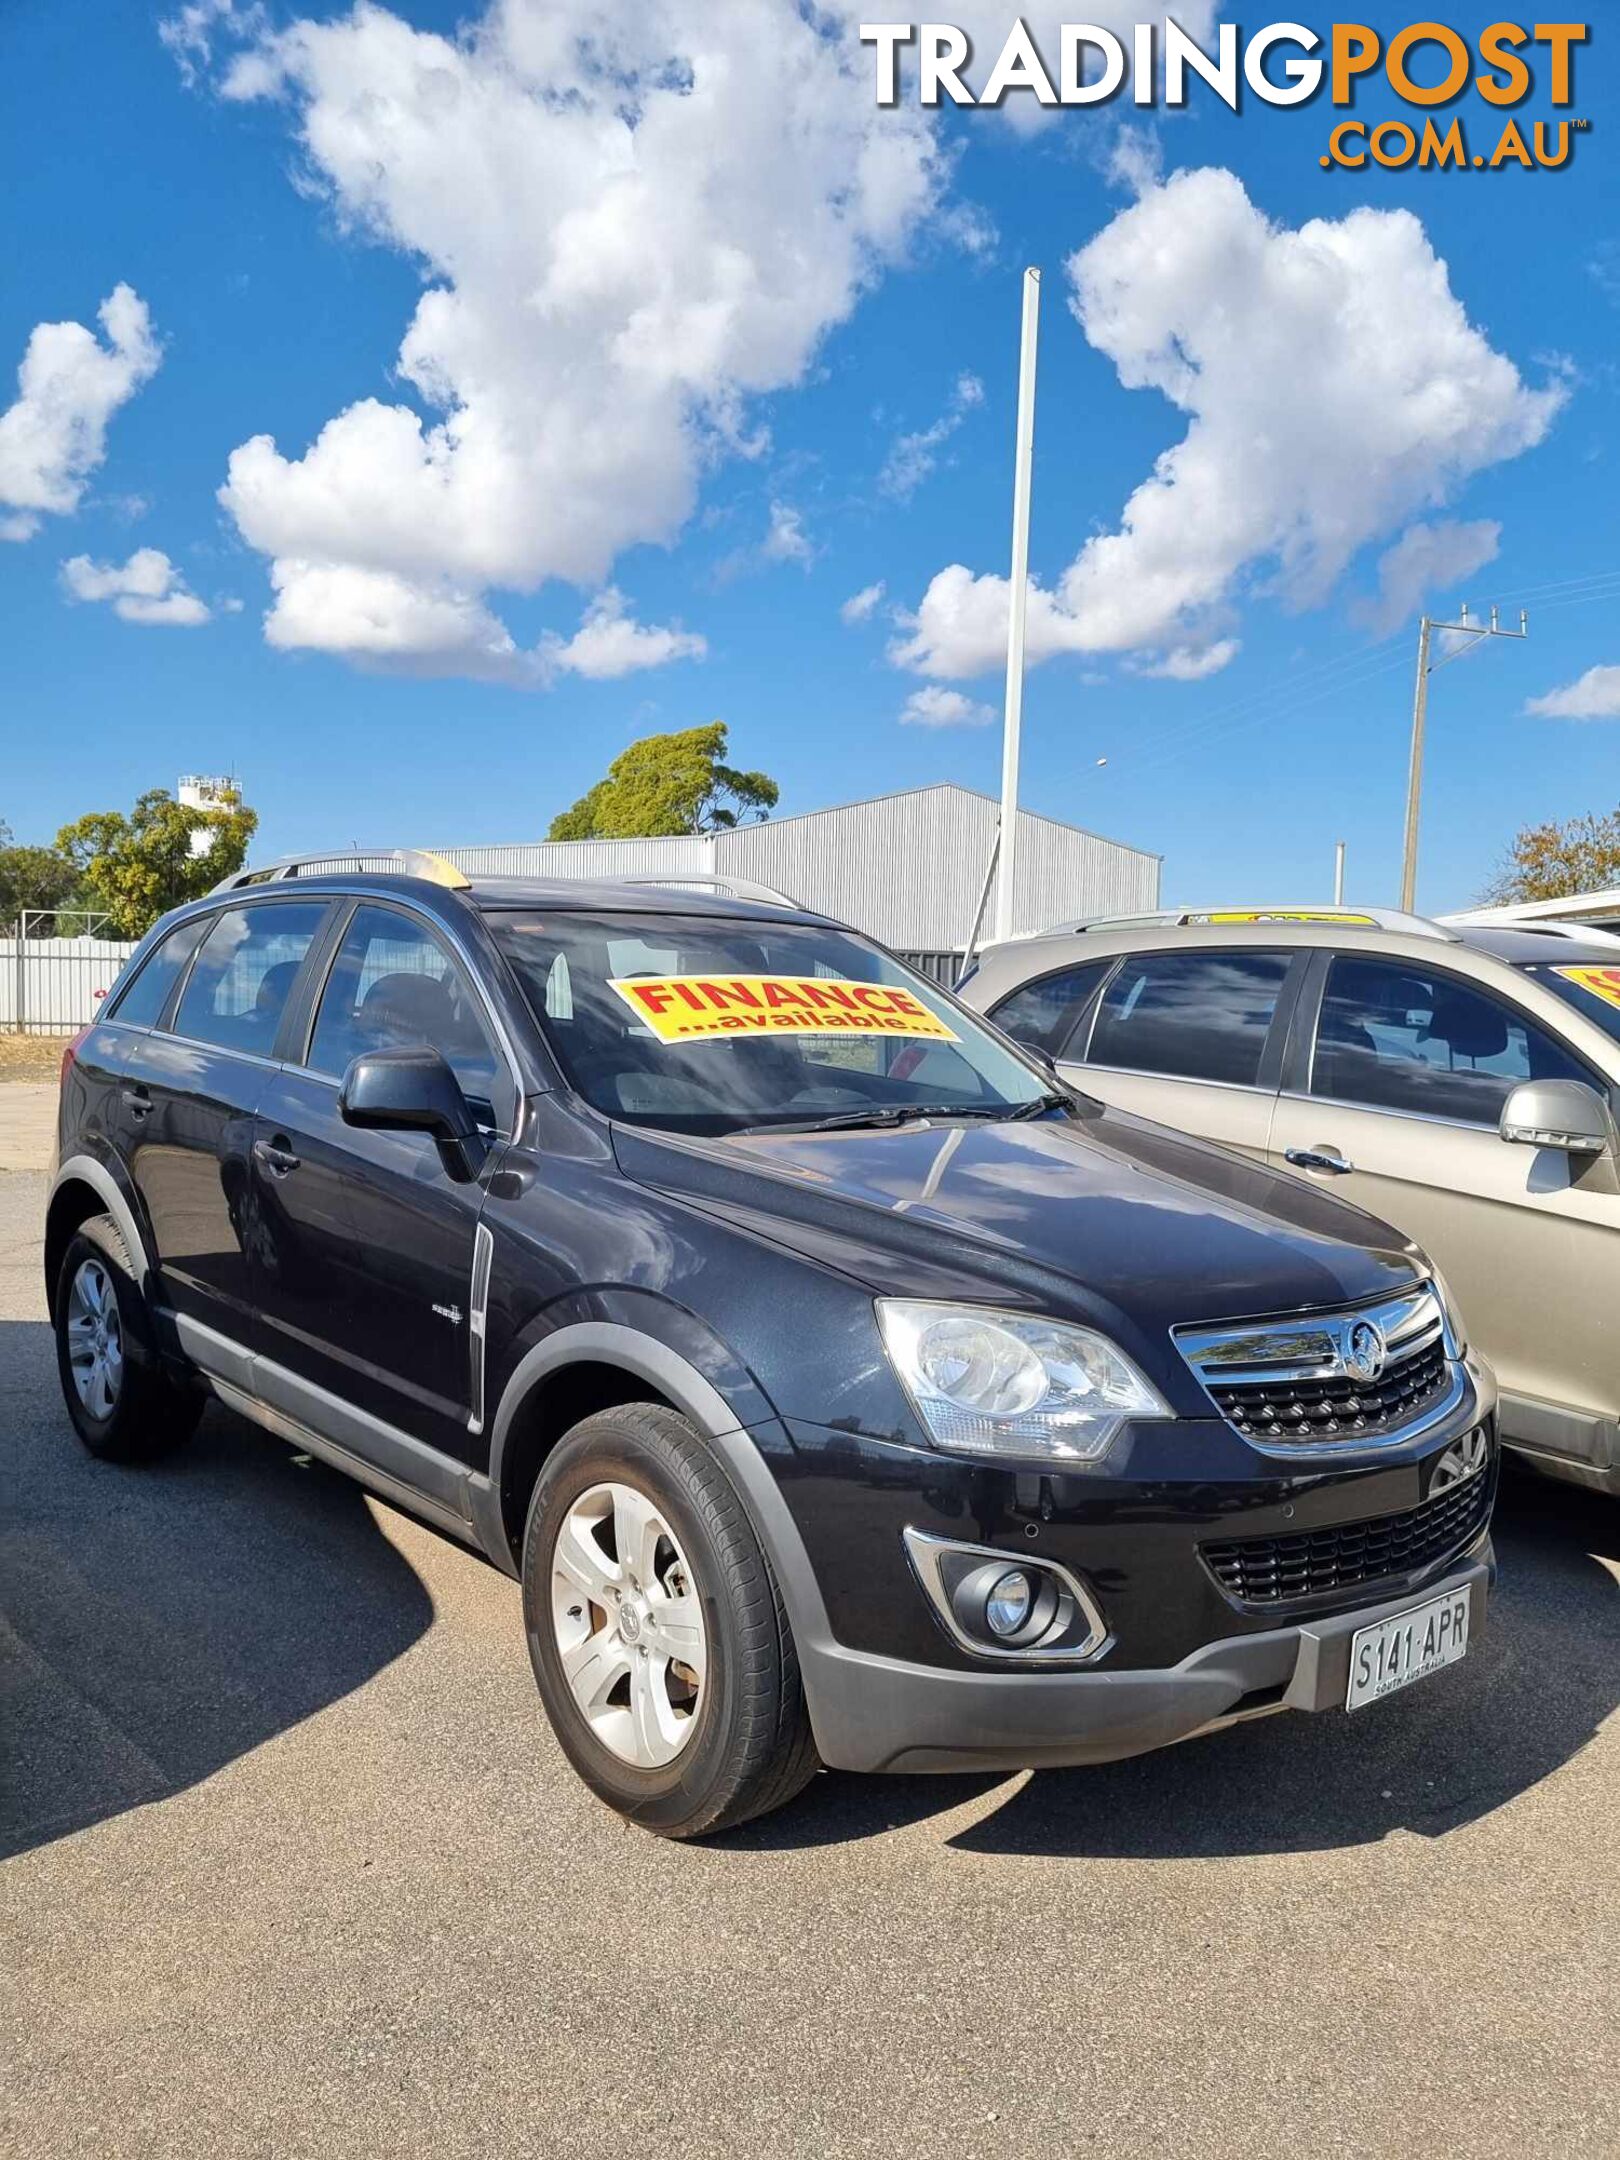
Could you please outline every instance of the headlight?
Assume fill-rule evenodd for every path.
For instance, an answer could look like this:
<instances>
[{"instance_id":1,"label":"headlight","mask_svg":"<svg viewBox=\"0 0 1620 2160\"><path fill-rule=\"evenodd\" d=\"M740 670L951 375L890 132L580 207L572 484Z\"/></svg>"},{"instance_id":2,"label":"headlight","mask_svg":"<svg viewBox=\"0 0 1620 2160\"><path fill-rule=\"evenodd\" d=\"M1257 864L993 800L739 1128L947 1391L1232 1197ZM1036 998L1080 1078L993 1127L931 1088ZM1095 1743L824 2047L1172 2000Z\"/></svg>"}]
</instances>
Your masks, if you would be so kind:
<instances>
[{"instance_id":1,"label":"headlight","mask_svg":"<svg viewBox=\"0 0 1620 2160\"><path fill-rule=\"evenodd\" d=\"M1172 1411L1141 1373L1107 1337L1075 1325L970 1307L918 1301L879 1299L877 1313L885 1348L935 1444L953 1452L1093 1462L1103 1455L1127 1418L1170 1418Z\"/></svg>"}]
</instances>

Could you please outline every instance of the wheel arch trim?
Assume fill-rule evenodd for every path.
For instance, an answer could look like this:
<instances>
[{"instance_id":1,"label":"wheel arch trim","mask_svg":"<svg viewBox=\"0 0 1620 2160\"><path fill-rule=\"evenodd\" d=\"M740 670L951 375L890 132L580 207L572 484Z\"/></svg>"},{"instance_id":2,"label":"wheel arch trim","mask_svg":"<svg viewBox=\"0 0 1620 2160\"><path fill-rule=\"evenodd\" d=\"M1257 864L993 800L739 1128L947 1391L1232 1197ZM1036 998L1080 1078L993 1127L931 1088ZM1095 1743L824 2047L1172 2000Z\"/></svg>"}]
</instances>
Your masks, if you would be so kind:
<instances>
[{"instance_id":1,"label":"wheel arch trim","mask_svg":"<svg viewBox=\"0 0 1620 2160\"><path fill-rule=\"evenodd\" d=\"M137 1285L145 1295L152 1270L146 1242L130 1200L106 1166L92 1155L77 1154L62 1162L52 1183L46 1210L47 1223L61 1191L70 1183L81 1183L91 1188L103 1202L122 1232L136 1271ZM54 1312L55 1285L47 1281L47 1299Z\"/></svg>"},{"instance_id":2,"label":"wheel arch trim","mask_svg":"<svg viewBox=\"0 0 1620 2160\"><path fill-rule=\"evenodd\" d=\"M732 1478L775 1574L804 1666L806 1651L832 1642L831 1629L822 1595L803 1540L779 1484L751 1431L740 1425L719 1389L680 1353L640 1330L605 1321L584 1321L560 1327L524 1355L508 1380L493 1421L486 1503L493 1506L498 1529L504 1455L516 1416L530 1393L552 1375L574 1364L609 1364L647 1382L689 1419ZM492 1550L488 1524L484 1528L485 1548Z\"/></svg>"}]
</instances>

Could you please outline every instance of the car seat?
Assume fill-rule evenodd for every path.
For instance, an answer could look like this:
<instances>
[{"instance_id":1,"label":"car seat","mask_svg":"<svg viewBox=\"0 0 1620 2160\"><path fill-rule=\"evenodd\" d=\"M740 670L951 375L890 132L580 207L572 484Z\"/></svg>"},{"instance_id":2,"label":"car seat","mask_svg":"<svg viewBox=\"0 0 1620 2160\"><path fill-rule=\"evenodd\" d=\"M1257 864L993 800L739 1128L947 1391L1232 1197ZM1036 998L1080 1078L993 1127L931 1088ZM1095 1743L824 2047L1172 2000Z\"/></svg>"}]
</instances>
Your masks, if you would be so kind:
<instances>
[{"instance_id":1,"label":"car seat","mask_svg":"<svg viewBox=\"0 0 1620 2160\"><path fill-rule=\"evenodd\" d=\"M1460 1056L1476 1063L1479 1059L1499 1057L1507 1050L1509 1039L1507 1015L1495 1005L1469 994L1441 989L1436 993L1431 1021L1419 1040L1436 1043L1447 1050L1453 1062Z\"/></svg>"},{"instance_id":2,"label":"car seat","mask_svg":"<svg viewBox=\"0 0 1620 2160\"><path fill-rule=\"evenodd\" d=\"M454 1010L448 990L440 978L424 972L397 972L380 976L367 991L357 1014L357 1032L367 1048L405 1047L422 1043L442 1051L448 1046L454 1023Z\"/></svg>"}]
</instances>

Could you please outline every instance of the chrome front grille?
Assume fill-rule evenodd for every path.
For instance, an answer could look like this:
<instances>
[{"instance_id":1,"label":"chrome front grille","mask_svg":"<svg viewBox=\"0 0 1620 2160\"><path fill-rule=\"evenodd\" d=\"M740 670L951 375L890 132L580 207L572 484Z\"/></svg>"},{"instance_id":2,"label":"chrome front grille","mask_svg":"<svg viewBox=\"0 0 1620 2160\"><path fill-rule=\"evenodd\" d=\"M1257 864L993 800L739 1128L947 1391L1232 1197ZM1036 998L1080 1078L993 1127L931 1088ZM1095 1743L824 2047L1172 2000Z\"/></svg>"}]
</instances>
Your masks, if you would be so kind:
<instances>
[{"instance_id":1,"label":"chrome front grille","mask_svg":"<svg viewBox=\"0 0 1620 2160\"><path fill-rule=\"evenodd\" d=\"M1404 1437L1459 1398L1462 1381L1440 1300L1429 1284L1375 1304L1290 1319L1176 1331L1176 1343L1218 1410L1236 1430L1262 1447L1293 1450L1347 1447Z\"/></svg>"}]
</instances>

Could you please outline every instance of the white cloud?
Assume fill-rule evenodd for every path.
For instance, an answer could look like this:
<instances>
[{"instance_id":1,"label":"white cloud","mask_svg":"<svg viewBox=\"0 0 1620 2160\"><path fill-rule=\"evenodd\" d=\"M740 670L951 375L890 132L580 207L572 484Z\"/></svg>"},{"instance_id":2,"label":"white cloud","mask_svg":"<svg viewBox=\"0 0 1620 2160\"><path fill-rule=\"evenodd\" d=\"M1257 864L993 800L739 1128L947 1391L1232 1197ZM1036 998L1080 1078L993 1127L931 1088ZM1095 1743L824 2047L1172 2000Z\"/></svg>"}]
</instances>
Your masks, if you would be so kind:
<instances>
[{"instance_id":1,"label":"white cloud","mask_svg":"<svg viewBox=\"0 0 1620 2160\"><path fill-rule=\"evenodd\" d=\"M855 626L869 621L883 601L886 591L885 582L878 581L863 588L844 602L839 610L841 619L846 626Z\"/></svg>"},{"instance_id":2,"label":"white cloud","mask_svg":"<svg viewBox=\"0 0 1620 2160\"><path fill-rule=\"evenodd\" d=\"M1498 555L1502 527L1499 522L1484 520L1469 522L1414 523L1378 560L1378 598L1362 604L1357 613L1379 637L1392 634L1408 621L1433 590L1469 576Z\"/></svg>"},{"instance_id":3,"label":"white cloud","mask_svg":"<svg viewBox=\"0 0 1620 2160\"><path fill-rule=\"evenodd\" d=\"M1127 501L1118 530L1089 538L1054 589L1032 593L1030 653L1208 649L1238 599L1258 585L1298 608L1322 602L1358 551L1444 501L1472 474L1540 443L1568 394L1560 383L1533 390L1469 321L1419 221L1408 212L1361 209L1292 229L1271 224L1227 170L1187 171L1149 189L1068 262L1073 309L1092 345L1112 361L1125 388L1155 388L1189 418L1186 430ZM996 664L1004 648L1008 582L954 565L937 575L918 610L915 634L896 649L898 663L934 676L965 676Z\"/></svg>"},{"instance_id":4,"label":"white cloud","mask_svg":"<svg viewBox=\"0 0 1620 2160\"><path fill-rule=\"evenodd\" d=\"M1583 720L1620 719L1620 665L1593 666L1575 681L1543 696L1529 700L1525 708L1527 714L1556 718Z\"/></svg>"},{"instance_id":5,"label":"white cloud","mask_svg":"<svg viewBox=\"0 0 1620 2160\"><path fill-rule=\"evenodd\" d=\"M630 615L624 595L611 586L594 598L572 638L549 632L534 650L521 648L477 594L444 581L420 582L355 566L278 561L271 568L277 599L265 619L265 640L277 649L322 651L374 668L434 676L460 676L527 689L546 689L562 672L604 681L707 653L706 639L675 627L643 626Z\"/></svg>"},{"instance_id":6,"label":"white cloud","mask_svg":"<svg viewBox=\"0 0 1620 2160\"><path fill-rule=\"evenodd\" d=\"M915 616L904 618L905 635L890 644L889 657L896 665L929 675L969 677L1003 665L1007 654L1010 578L989 574L977 576L959 563L939 572L932 581ZM1074 626L1054 595L1032 579L1026 611L1026 664L1034 665L1066 650L1076 649Z\"/></svg>"},{"instance_id":7,"label":"white cloud","mask_svg":"<svg viewBox=\"0 0 1620 2160\"><path fill-rule=\"evenodd\" d=\"M416 30L380 6L254 35L221 78L227 97L284 96L295 115L310 178L349 227L410 257L425 280L396 365L428 413L365 396L333 416L301 455L260 434L234 451L222 499L248 543L273 559L282 642L307 625L325 650L347 650L342 601L355 599L352 651L375 658L379 638L400 655L420 630L432 666L463 644L480 669L503 650L487 597L495 587L530 592L551 578L597 588L629 545L672 542L694 509L701 475L720 457L759 449L755 401L802 381L822 342L921 228L946 184L947 157L926 114L876 109L852 21L787 0L610 0L591 14L544 0L497 0L456 39ZM802 526L774 525L772 560L806 559ZM320 605L295 603L292 588L320 575Z\"/></svg>"},{"instance_id":8,"label":"white cloud","mask_svg":"<svg viewBox=\"0 0 1620 2160\"><path fill-rule=\"evenodd\" d=\"M883 492L901 501L907 500L935 469L940 449L959 429L968 413L983 403L985 392L981 381L969 372L959 376L946 409L927 429L899 436L893 445L878 479Z\"/></svg>"},{"instance_id":9,"label":"white cloud","mask_svg":"<svg viewBox=\"0 0 1620 2160\"><path fill-rule=\"evenodd\" d=\"M1104 175L1112 185L1138 197L1160 181L1163 167L1163 143L1158 133L1150 127L1127 124L1119 126L1107 146L1103 161Z\"/></svg>"},{"instance_id":10,"label":"white cloud","mask_svg":"<svg viewBox=\"0 0 1620 2160\"><path fill-rule=\"evenodd\" d=\"M1174 647L1140 669L1144 675L1184 682L1203 680L1223 670L1237 656L1241 641L1235 638L1223 638L1202 647L1190 646Z\"/></svg>"},{"instance_id":11,"label":"white cloud","mask_svg":"<svg viewBox=\"0 0 1620 2160\"><path fill-rule=\"evenodd\" d=\"M592 602L578 631L566 642L554 635L546 640L542 651L552 667L594 680L609 680L683 659L705 658L708 646L704 637L672 627L642 626L628 614L624 595L610 586Z\"/></svg>"},{"instance_id":12,"label":"white cloud","mask_svg":"<svg viewBox=\"0 0 1620 2160\"><path fill-rule=\"evenodd\" d=\"M264 636L271 646L284 650L305 649L354 658L362 663L431 675L465 675L484 680L508 682L535 678L535 660L521 652L503 624L473 594L443 581L416 581L392 572L351 564L279 558L270 567L276 600L264 619Z\"/></svg>"},{"instance_id":13,"label":"white cloud","mask_svg":"<svg viewBox=\"0 0 1620 2160\"><path fill-rule=\"evenodd\" d=\"M210 620L210 608L188 589L184 576L161 549L145 548L133 552L124 564L96 563L86 554L70 558L62 564L63 583L72 599L88 602L112 601L115 613L124 621L149 626L197 626Z\"/></svg>"},{"instance_id":14,"label":"white cloud","mask_svg":"<svg viewBox=\"0 0 1620 2160\"><path fill-rule=\"evenodd\" d=\"M258 34L265 26L266 18L262 6L250 4L238 6L234 0L186 0L176 13L158 24L158 35L175 59L188 86L196 83L208 65L215 39L223 28L230 24L240 34Z\"/></svg>"},{"instance_id":15,"label":"white cloud","mask_svg":"<svg viewBox=\"0 0 1620 2160\"><path fill-rule=\"evenodd\" d=\"M816 551L804 529L802 513L795 507L780 501L772 501L769 528L760 549L760 558L767 563L794 563L806 568L813 562Z\"/></svg>"},{"instance_id":16,"label":"white cloud","mask_svg":"<svg viewBox=\"0 0 1620 2160\"><path fill-rule=\"evenodd\" d=\"M960 692L931 684L919 688L908 698L900 716L901 724L936 728L989 725L997 715L990 706L972 700Z\"/></svg>"},{"instance_id":17,"label":"white cloud","mask_svg":"<svg viewBox=\"0 0 1620 2160\"><path fill-rule=\"evenodd\" d=\"M105 458L107 426L112 416L155 372L162 358L146 305L128 284L119 283L97 311L106 342L78 322L40 323L32 332L18 371L18 397L0 419L0 537L21 541L33 536L43 514L67 515L79 506L87 480Z\"/></svg>"}]
</instances>

